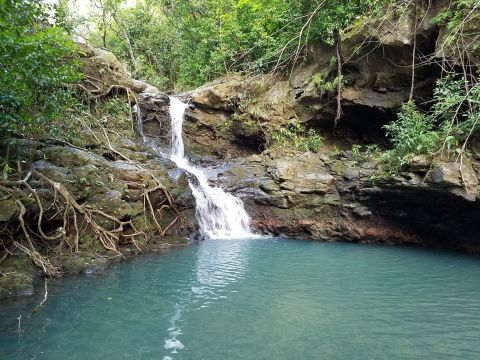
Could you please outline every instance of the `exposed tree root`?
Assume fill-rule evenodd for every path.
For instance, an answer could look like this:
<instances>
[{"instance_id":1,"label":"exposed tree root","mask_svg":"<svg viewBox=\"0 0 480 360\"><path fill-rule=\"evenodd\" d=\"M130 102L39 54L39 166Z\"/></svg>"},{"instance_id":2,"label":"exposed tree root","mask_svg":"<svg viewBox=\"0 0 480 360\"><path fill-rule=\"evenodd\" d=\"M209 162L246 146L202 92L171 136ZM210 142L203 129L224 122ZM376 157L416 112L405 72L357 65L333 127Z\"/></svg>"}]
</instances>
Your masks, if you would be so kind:
<instances>
[{"instance_id":1,"label":"exposed tree root","mask_svg":"<svg viewBox=\"0 0 480 360\"><path fill-rule=\"evenodd\" d=\"M68 245L69 250L73 252L79 252L79 240L82 232L93 234L95 240L100 242L105 249L123 257L119 247L120 239L126 239L140 251L139 238L147 239L146 233L136 228L132 220L121 220L101 210L79 204L64 185L53 180L36 170L32 170L21 180L0 182L0 189L15 200L18 212L16 217L24 240L12 241L12 245L27 255L43 274L49 277L60 276L60 270L49 262L37 249L35 242L39 240L48 248L52 248L55 243L59 243L56 249L59 253ZM155 188L144 190L144 200L148 205L150 214L156 224L159 236L163 237L166 233L179 219L180 215L174 207L173 202L167 190L152 174L158 184ZM61 217L63 225L52 234L45 231L42 226L44 218L45 210L41 200L35 189L27 182L32 178L47 185L52 189L54 198L52 205L56 211L50 219ZM35 201L36 230L32 231L25 219L27 209L18 193L20 189ZM178 215L163 229L158 219L161 218L161 212L165 209L172 209ZM150 196L154 192L159 190L164 192L165 198L158 209L154 209ZM107 228L100 223L98 219L105 219L113 225L113 229ZM2 241L2 245L5 250L5 254L11 253L6 244Z\"/></svg>"},{"instance_id":2,"label":"exposed tree root","mask_svg":"<svg viewBox=\"0 0 480 360\"><path fill-rule=\"evenodd\" d=\"M0 199L13 199L17 208L17 214L6 223L0 231L0 262L17 249L26 254L45 276L52 277L61 275L61 270L50 263L44 253L51 251L58 254L66 251L79 252L81 239L83 234L91 235L104 249L123 257L119 246L129 243L142 252L142 243L147 242L147 234L138 227L132 218L120 219L103 211L78 202L64 185L32 168L22 180L0 181ZM173 226L185 220L176 207L168 190L151 170L134 161L113 146L105 128L101 126L101 133L95 133L90 126L82 121L82 125L92 134L100 148L104 148L148 175L154 182L153 186L143 189L144 214L145 220L150 217L156 228L155 234L163 238ZM79 85L88 95L90 99L101 98L100 88L93 83L99 79L92 78L87 80L94 88L93 90ZM112 85L107 89L107 94L114 90L124 90L130 103L138 101L130 89L119 85ZM47 206L37 189L51 189L52 198ZM165 226L164 211L170 211L174 216ZM53 140L64 146L85 150L62 140ZM53 229L49 228L48 223L59 224ZM154 193L157 200L160 194L161 200L151 201ZM17 174L21 177L22 171L20 164Z\"/></svg>"},{"instance_id":3,"label":"exposed tree root","mask_svg":"<svg viewBox=\"0 0 480 360\"><path fill-rule=\"evenodd\" d=\"M130 225L137 235L143 234L137 230L131 221L122 221L112 216L107 214L100 210L93 209L89 209L86 207L78 204L76 200L71 196L65 186L52 180L35 170L33 170L33 174L44 182L50 185L56 194L60 194L63 198L67 209L71 208L74 214L77 213L83 216L88 225L95 235L95 239L99 240L105 249L109 250L121 255L117 247L119 237L122 233L126 225ZM112 230L108 230L98 224L94 218L94 214L97 214L114 222L117 226ZM76 236L78 236L78 226L75 230L76 232ZM64 230L67 224L64 222ZM78 238L75 243L78 244ZM78 222L75 219L74 223Z\"/></svg>"}]
</instances>

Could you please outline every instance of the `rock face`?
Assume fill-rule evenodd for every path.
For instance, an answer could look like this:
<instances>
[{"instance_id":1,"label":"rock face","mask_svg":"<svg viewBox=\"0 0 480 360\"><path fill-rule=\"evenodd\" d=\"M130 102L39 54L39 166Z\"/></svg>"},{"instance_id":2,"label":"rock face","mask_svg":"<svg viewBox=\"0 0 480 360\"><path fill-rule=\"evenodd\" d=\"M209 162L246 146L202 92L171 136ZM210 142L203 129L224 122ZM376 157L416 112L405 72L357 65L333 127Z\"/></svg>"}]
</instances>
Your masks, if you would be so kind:
<instances>
[{"instance_id":1,"label":"rock face","mask_svg":"<svg viewBox=\"0 0 480 360\"><path fill-rule=\"evenodd\" d=\"M187 151L198 161L227 163L213 180L244 199L257 232L314 239L425 245L458 248L473 252L480 252L479 225L476 220L480 216L478 135L473 133L471 143L472 160L457 163L418 155L400 175L389 179L379 176L377 162L356 159L350 150L352 144L386 144L383 126L393 119L398 108L410 96L412 75L411 67L415 41L415 53L425 56L448 56L440 52L442 30L431 21L449 3L440 0L425 8L420 7L415 17L412 8L394 20L397 25L392 30L391 23L360 22L342 35L340 50L343 59L341 104L343 113L337 128L333 130L336 107L336 48L318 43L309 44L306 61L297 65L288 76L276 75L258 75L249 78L239 75L230 75L182 95L192 106L187 110L184 128ZM277 152L270 146L281 131L301 124L322 134L324 141L319 154L307 153L286 156L289 151ZM167 143L169 134L166 96L142 95L143 121L149 135L159 137L159 143ZM430 99L440 70L430 66L421 66L415 72L414 98Z\"/></svg>"},{"instance_id":2,"label":"rock face","mask_svg":"<svg viewBox=\"0 0 480 360\"><path fill-rule=\"evenodd\" d=\"M150 93L141 93L139 97L140 116L142 123L144 135L148 136L153 141L160 147L166 149L168 148L170 140L170 120L169 107L170 101L168 95L158 92L154 94Z\"/></svg>"},{"instance_id":3,"label":"rock face","mask_svg":"<svg viewBox=\"0 0 480 360\"><path fill-rule=\"evenodd\" d=\"M333 157L309 153L297 157L275 158L254 156L243 160L231 161L219 180L228 184L230 189L243 199L258 231L269 234L331 241L340 240L366 243L411 244L454 248L476 253L480 253L480 241L478 237L480 209L478 179L478 164L475 171L471 165L466 165L463 171L475 177L470 180L468 188L458 180L459 167L454 163L444 163L432 167L425 173L423 168L413 166L396 178L380 180L375 179L375 163L350 160L346 154L340 154ZM439 180L436 169L444 169Z\"/></svg>"},{"instance_id":4,"label":"rock face","mask_svg":"<svg viewBox=\"0 0 480 360\"><path fill-rule=\"evenodd\" d=\"M76 202L104 212L119 219L131 219L147 232L152 225L141 224L146 221L145 216L144 190L156 187L158 179L174 196L179 210L187 211L193 207L192 198L181 198L189 189L182 181L182 177L173 174L176 169L175 165L168 160L161 158L146 146L137 144L124 143L117 139L114 143L115 149L120 153L125 153L133 147L137 157L137 162L126 161L107 152L98 151L94 152L66 146L52 145L40 142L35 143L35 154L30 158L32 171L37 171L49 178L65 186ZM39 182L33 182L32 186L43 202L47 204L53 200L54 195L51 188L46 184ZM2 221L6 222L18 214L18 206L3 200L1 206ZM165 195L159 187L149 195L154 209L159 208L165 201ZM31 150L32 142L18 139L15 144L16 152L22 153L21 148L27 147ZM163 215L162 226L167 226L174 218L175 214L167 211ZM109 227L115 225L106 221L104 226ZM189 236L184 233L181 237L185 238ZM176 233L174 228L172 234Z\"/></svg>"},{"instance_id":5,"label":"rock face","mask_svg":"<svg viewBox=\"0 0 480 360\"><path fill-rule=\"evenodd\" d=\"M195 108L188 111L185 129L192 150L200 155L214 155L219 158L242 156L258 153L264 150L272 140L272 136L279 128L301 123L320 131L326 139L338 145L341 137L345 143L385 143L385 133L382 127L393 119L399 106L409 98L412 79L412 56L415 38L415 52L425 57L445 56L440 53L442 29L433 24L432 19L449 3L442 0L431 3L428 7L419 7L416 21L411 7L403 14L396 14L393 9L386 9L391 21L359 21L341 36L340 50L342 57L342 94L341 103L343 115L336 129L332 131L337 105L336 99L337 81L336 48L316 42L309 44L305 61L295 67L287 76L259 75L249 78L238 75L232 75L205 85L187 94ZM440 74L440 67L433 65L422 65L415 70L413 96L419 99L431 98L434 85ZM417 58L415 62L420 63L423 59Z\"/></svg>"}]
</instances>

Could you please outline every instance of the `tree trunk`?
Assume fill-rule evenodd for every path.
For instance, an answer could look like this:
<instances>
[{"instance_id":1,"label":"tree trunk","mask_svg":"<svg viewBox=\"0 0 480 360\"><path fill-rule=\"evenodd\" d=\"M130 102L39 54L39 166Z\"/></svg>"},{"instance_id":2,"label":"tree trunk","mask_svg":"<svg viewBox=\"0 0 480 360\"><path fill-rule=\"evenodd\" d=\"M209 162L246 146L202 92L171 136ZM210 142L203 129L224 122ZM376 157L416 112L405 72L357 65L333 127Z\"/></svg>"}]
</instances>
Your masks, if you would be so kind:
<instances>
[{"instance_id":1,"label":"tree trunk","mask_svg":"<svg viewBox=\"0 0 480 360\"><path fill-rule=\"evenodd\" d=\"M115 13L112 15L114 20L118 27L125 42L126 43L129 54L130 59L132 63L133 69L133 75L135 76L137 72L138 68L137 63L129 37L124 28L118 19L117 15Z\"/></svg>"}]
</instances>

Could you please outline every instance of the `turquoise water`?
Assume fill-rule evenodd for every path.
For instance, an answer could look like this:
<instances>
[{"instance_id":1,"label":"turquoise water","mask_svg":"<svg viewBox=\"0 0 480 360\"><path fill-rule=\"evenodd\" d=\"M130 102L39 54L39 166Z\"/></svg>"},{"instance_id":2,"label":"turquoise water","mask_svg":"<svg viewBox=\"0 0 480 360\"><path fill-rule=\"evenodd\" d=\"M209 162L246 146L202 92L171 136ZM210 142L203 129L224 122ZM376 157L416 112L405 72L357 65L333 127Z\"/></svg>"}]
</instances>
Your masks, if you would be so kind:
<instances>
[{"instance_id":1,"label":"turquoise water","mask_svg":"<svg viewBox=\"0 0 480 360\"><path fill-rule=\"evenodd\" d=\"M116 266L104 274L50 282L48 299L43 308L32 317L27 317L44 295L0 306L0 359L114 359L401 359L480 359L480 259L460 254L419 249L310 242L274 239L251 239L247 240L211 240L186 248L173 250L164 256L147 256ZM18 315L22 315L21 333L16 332Z\"/></svg>"}]
</instances>

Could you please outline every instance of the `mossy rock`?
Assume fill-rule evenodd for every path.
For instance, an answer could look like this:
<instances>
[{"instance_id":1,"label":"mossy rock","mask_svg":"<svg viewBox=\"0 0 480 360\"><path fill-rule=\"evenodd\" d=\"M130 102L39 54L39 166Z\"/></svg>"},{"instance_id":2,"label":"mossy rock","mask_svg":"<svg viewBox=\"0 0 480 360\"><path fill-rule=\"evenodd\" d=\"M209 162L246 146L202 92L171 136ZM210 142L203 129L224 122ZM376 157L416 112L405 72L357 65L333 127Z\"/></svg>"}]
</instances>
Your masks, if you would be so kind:
<instances>
[{"instance_id":1,"label":"mossy rock","mask_svg":"<svg viewBox=\"0 0 480 360\"><path fill-rule=\"evenodd\" d=\"M1 264L0 271L3 269L7 269L10 271L18 271L30 274L34 271L34 269L28 256L22 253L21 254L7 257Z\"/></svg>"},{"instance_id":2,"label":"mossy rock","mask_svg":"<svg viewBox=\"0 0 480 360\"><path fill-rule=\"evenodd\" d=\"M96 160L96 156L94 154L81 150L73 148L57 146L53 146L51 147L45 148L44 153L46 158L50 162L58 166L63 167L69 167L86 165Z\"/></svg>"},{"instance_id":3,"label":"mossy rock","mask_svg":"<svg viewBox=\"0 0 480 360\"><path fill-rule=\"evenodd\" d=\"M33 294L33 277L22 272L16 271L10 271L8 272L0 272L0 299L2 299L11 296L16 296L29 295Z\"/></svg>"},{"instance_id":4,"label":"mossy rock","mask_svg":"<svg viewBox=\"0 0 480 360\"><path fill-rule=\"evenodd\" d=\"M86 262L86 265L84 271L85 274L90 274L100 272L106 270L109 264L108 259L105 257L95 257Z\"/></svg>"},{"instance_id":5,"label":"mossy rock","mask_svg":"<svg viewBox=\"0 0 480 360\"><path fill-rule=\"evenodd\" d=\"M13 218L17 213L18 211L17 205L13 199L3 199L1 200L0 201L0 222L6 222Z\"/></svg>"},{"instance_id":6,"label":"mossy rock","mask_svg":"<svg viewBox=\"0 0 480 360\"><path fill-rule=\"evenodd\" d=\"M75 275L83 273L84 270L86 266L85 261L82 257L78 256L68 256L70 257L63 258L62 261L62 267L66 274Z\"/></svg>"},{"instance_id":7,"label":"mossy rock","mask_svg":"<svg viewBox=\"0 0 480 360\"><path fill-rule=\"evenodd\" d=\"M84 234L80 237L79 242L79 247L81 251L88 253L94 254L101 253L105 253L106 251L100 241L95 239L91 234Z\"/></svg>"}]
</instances>

